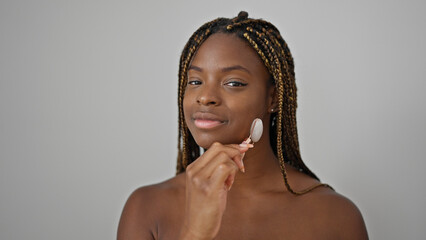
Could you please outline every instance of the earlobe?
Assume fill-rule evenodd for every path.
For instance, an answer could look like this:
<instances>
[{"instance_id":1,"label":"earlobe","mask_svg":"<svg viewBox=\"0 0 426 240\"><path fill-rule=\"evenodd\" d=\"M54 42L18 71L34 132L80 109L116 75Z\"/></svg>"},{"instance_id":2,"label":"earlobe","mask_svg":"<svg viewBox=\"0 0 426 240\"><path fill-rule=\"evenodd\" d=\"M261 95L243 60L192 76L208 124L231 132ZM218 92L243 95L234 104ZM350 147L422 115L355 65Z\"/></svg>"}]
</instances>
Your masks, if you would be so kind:
<instances>
[{"instance_id":1,"label":"earlobe","mask_svg":"<svg viewBox=\"0 0 426 240\"><path fill-rule=\"evenodd\" d=\"M269 110L270 113L273 113L278 111L278 104L277 104L274 102L272 106Z\"/></svg>"}]
</instances>

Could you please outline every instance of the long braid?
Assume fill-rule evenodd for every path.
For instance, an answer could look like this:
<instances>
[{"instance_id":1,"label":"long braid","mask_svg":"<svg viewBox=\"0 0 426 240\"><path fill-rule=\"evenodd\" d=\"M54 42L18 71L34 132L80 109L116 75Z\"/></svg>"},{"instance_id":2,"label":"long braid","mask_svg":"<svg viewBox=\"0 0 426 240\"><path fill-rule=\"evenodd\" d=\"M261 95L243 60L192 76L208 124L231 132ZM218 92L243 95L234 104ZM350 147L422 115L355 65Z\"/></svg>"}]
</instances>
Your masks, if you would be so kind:
<instances>
[{"instance_id":1,"label":"long braid","mask_svg":"<svg viewBox=\"0 0 426 240\"><path fill-rule=\"evenodd\" d=\"M271 114L270 130L271 146L278 159L286 188L292 193L297 195L301 195L321 186L331 187L326 184L317 184L301 191L296 191L292 189L288 182L285 163L288 163L317 180L319 178L303 163L300 153L296 121L297 96L296 91L294 67L294 62L289 49L286 43L275 26L266 21L258 19L249 19L247 12L241 12L238 16L232 19L220 18L207 23L200 27L191 37L183 49L180 61L179 74L179 91L178 95L179 115L179 129L177 173L184 172L187 166L200 156L200 149L186 126L183 111L183 100L184 92L187 82L187 73L189 65L198 49L205 40L211 35L219 32L223 33L234 34L248 42L254 49L264 63L270 74L277 90L278 108L277 112Z\"/></svg>"},{"instance_id":2,"label":"long braid","mask_svg":"<svg viewBox=\"0 0 426 240\"><path fill-rule=\"evenodd\" d=\"M280 36L274 32L269 32L266 34L271 34L271 38L273 39L275 43L281 51L281 52L285 59L285 61L281 61L284 63L285 74L288 79L291 79L286 87L289 91L287 97L284 101L292 101L288 105L289 111L287 112L291 117L286 119L290 120L284 127L291 131L286 137L292 137L292 139L289 139L293 151L290 149L285 149L288 151L292 151L290 153L294 154L294 159L297 160L293 162L293 165L298 168L301 169L309 175L314 177L318 179L314 173L308 169L301 159L298 141L298 136L296 124L296 112L297 104L296 87L294 77L295 77L294 70L294 66L292 57L287 45L284 41Z\"/></svg>"}]
</instances>

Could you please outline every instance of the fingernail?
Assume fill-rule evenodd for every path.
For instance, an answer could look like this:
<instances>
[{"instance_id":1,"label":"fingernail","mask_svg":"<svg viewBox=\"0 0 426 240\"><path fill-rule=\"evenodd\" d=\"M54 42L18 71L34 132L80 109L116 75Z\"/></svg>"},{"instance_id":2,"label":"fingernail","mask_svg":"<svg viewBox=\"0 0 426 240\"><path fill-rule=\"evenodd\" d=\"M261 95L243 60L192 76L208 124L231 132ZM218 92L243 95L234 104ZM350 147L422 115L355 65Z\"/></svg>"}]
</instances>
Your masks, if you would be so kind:
<instances>
[{"instance_id":1,"label":"fingernail","mask_svg":"<svg viewBox=\"0 0 426 240\"><path fill-rule=\"evenodd\" d=\"M228 191L230 191L232 187L234 181L232 181L229 186L228 189Z\"/></svg>"},{"instance_id":2,"label":"fingernail","mask_svg":"<svg viewBox=\"0 0 426 240\"><path fill-rule=\"evenodd\" d=\"M239 147L243 148L247 148L247 144L246 143L242 143L238 145L240 146Z\"/></svg>"},{"instance_id":3,"label":"fingernail","mask_svg":"<svg viewBox=\"0 0 426 240\"><path fill-rule=\"evenodd\" d=\"M241 172L242 171L244 174L245 172L244 162L243 159L245 155L245 153L243 153L242 156L241 160L242 166Z\"/></svg>"},{"instance_id":4,"label":"fingernail","mask_svg":"<svg viewBox=\"0 0 426 240\"><path fill-rule=\"evenodd\" d=\"M239 146L242 148L252 148L255 146L253 144L241 143Z\"/></svg>"}]
</instances>

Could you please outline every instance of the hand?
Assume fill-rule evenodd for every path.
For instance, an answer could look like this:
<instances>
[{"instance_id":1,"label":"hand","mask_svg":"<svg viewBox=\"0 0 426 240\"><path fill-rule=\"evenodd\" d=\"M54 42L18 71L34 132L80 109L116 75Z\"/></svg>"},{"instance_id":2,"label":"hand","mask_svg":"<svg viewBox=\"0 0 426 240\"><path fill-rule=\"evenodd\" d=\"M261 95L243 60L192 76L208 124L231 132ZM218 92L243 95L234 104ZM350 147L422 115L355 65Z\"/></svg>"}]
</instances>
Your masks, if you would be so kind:
<instances>
[{"instance_id":1,"label":"hand","mask_svg":"<svg viewBox=\"0 0 426 240\"><path fill-rule=\"evenodd\" d=\"M184 223L184 227L181 235L182 239L212 239L218 234L223 214L226 206L227 194L231 188L238 170L244 172L244 166L242 160L243 155L252 145L243 144L241 145L223 145L219 143L214 143L206 152L187 167L186 172L186 207Z\"/></svg>"}]
</instances>

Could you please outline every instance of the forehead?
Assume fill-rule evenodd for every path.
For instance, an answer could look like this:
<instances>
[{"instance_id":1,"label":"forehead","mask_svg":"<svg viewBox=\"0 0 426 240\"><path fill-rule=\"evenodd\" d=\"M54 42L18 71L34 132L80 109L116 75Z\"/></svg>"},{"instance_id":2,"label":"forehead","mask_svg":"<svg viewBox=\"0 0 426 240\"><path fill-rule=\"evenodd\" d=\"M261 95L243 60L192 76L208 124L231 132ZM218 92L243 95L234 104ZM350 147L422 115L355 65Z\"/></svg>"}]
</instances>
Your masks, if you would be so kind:
<instances>
[{"instance_id":1,"label":"forehead","mask_svg":"<svg viewBox=\"0 0 426 240\"><path fill-rule=\"evenodd\" d=\"M263 62L253 48L249 44L248 42L232 34L218 33L212 35L204 41L196 53L192 61L191 65L206 69L212 70L218 68L224 68L237 65L240 65L250 70L250 72L265 74L269 74Z\"/></svg>"}]
</instances>

